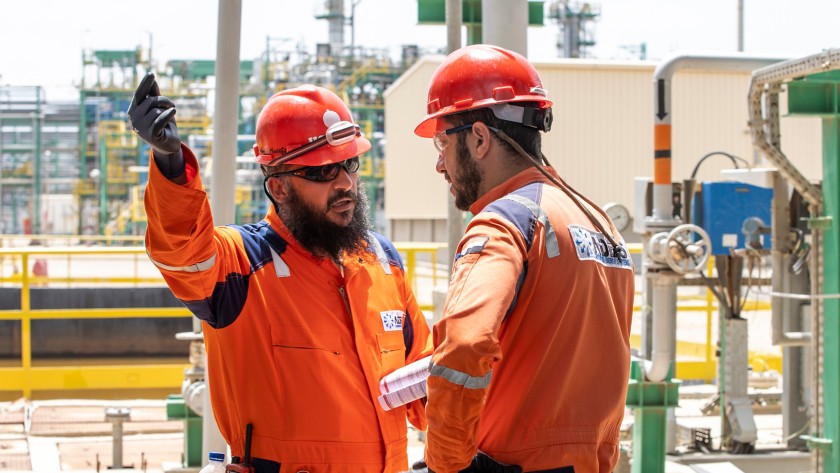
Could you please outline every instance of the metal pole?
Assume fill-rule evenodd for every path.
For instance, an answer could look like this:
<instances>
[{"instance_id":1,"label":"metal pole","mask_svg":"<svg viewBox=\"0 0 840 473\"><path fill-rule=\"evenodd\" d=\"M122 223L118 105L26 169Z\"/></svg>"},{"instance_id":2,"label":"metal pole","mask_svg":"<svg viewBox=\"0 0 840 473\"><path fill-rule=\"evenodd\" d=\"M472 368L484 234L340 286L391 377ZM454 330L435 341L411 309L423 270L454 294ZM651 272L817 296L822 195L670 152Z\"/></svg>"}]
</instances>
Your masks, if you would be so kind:
<instances>
[{"instance_id":1,"label":"metal pole","mask_svg":"<svg viewBox=\"0 0 840 473\"><path fill-rule=\"evenodd\" d=\"M527 57L528 0L482 0L482 18L483 42L515 51Z\"/></svg>"},{"instance_id":2,"label":"metal pole","mask_svg":"<svg viewBox=\"0 0 840 473\"><path fill-rule=\"evenodd\" d=\"M33 174L34 178L33 189L33 201L32 230L34 234L42 234L41 221L41 200L42 192L41 187L42 155L41 130L43 125L42 106L42 90L41 86L36 86L35 88L36 100L35 98L36 105L34 119L33 123L34 127L34 167Z\"/></svg>"},{"instance_id":3,"label":"metal pole","mask_svg":"<svg viewBox=\"0 0 840 473\"><path fill-rule=\"evenodd\" d=\"M351 11L350 20L351 38L350 61L351 69L355 71L355 11L356 7L362 0L353 0L351 3Z\"/></svg>"},{"instance_id":4,"label":"metal pole","mask_svg":"<svg viewBox=\"0 0 840 473\"><path fill-rule=\"evenodd\" d=\"M236 145L239 103L240 46L242 0L218 0L217 48L215 72L216 82L214 116L213 115L214 144L211 185L211 210L216 223L233 223L235 218L235 178L237 149ZM210 402L209 368L206 377L207 385L202 426L203 431L202 450L202 458L207 459L211 451L226 451L226 445L219 432ZM207 362L205 354L205 367Z\"/></svg>"},{"instance_id":5,"label":"metal pole","mask_svg":"<svg viewBox=\"0 0 840 473\"><path fill-rule=\"evenodd\" d=\"M116 470L123 469L123 423L130 419L130 409L122 407L120 408L105 408L105 420L112 423L112 469Z\"/></svg>"},{"instance_id":6,"label":"metal pole","mask_svg":"<svg viewBox=\"0 0 840 473\"><path fill-rule=\"evenodd\" d=\"M464 218L463 214L455 205L454 196L448 192L447 205L448 260L450 264L454 261L458 244L464 232ZM461 0L446 0L447 44L447 52L450 54L461 47L461 29L463 21L463 13Z\"/></svg>"},{"instance_id":7,"label":"metal pole","mask_svg":"<svg viewBox=\"0 0 840 473\"><path fill-rule=\"evenodd\" d=\"M241 0L220 0L217 45L217 54L215 70L216 84L213 123L213 134L214 146L212 166L211 193L211 207L214 221L220 224L233 223L234 217L236 157L237 153L236 140L238 120L239 98L241 6Z\"/></svg>"},{"instance_id":8,"label":"metal pole","mask_svg":"<svg viewBox=\"0 0 840 473\"><path fill-rule=\"evenodd\" d=\"M738 0L738 52L744 52L744 0Z\"/></svg>"}]
</instances>

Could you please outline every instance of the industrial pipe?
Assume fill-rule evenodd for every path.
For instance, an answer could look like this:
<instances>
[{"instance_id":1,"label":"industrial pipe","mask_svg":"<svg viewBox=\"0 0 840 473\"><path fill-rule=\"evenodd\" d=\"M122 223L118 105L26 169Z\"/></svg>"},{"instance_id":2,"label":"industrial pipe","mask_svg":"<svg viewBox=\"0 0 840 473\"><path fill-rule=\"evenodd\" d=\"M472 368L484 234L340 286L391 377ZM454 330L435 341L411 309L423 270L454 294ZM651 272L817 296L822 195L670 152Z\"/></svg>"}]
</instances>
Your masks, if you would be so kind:
<instances>
[{"instance_id":1,"label":"industrial pipe","mask_svg":"<svg viewBox=\"0 0 840 473\"><path fill-rule=\"evenodd\" d=\"M653 324L651 360L644 363L646 379L653 382L661 382L667 378L676 352L676 311L671 309L677 306L677 285L679 277L659 274L649 281L652 287L653 301Z\"/></svg>"},{"instance_id":2,"label":"industrial pipe","mask_svg":"<svg viewBox=\"0 0 840 473\"><path fill-rule=\"evenodd\" d=\"M728 71L752 71L760 67L779 62L780 59L754 57L738 54L730 55L708 54L677 54L663 60L654 71L654 166L653 209L651 218L645 221L651 228L674 227L680 222L673 216L671 157L672 121L671 93L672 78L678 71L688 69L714 69ZM663 381L668 373L675 351L676 324L675 320L676 304L676 281L667 275L655 274L651 277L653 289L653 302L652 359L646 365L646 376L653 381Z\"/></svg>"},{"instance_id":3,"label":"industrial pipe","mask_svg":"<svg viewBox=\"0 0 840 473\"><path fill-rule=\"evenodd\" d=\"M105 421L112 423L112 469L117 470L123 469L123 423L130 420L130 409L123 407L111 407L105 409Z\"/></svg>"},{"instance_id":4,"label":"industrial pipe","mask_svg":"<svg viewBox=\"0 0 840 473\"><path fill-rule=\"evenodd\" d=\"M654 90L654 170L653 207L653 220L665 222L673 220L673 213L671 159L672 120L671 97L672 77L678 70L693 69L713 69L727 71L752 71L760 67L779 62L782 59L746 56L742 54L727 55L711 54L678 54L665 59L655 68L653 82Z\"/></svg>"},{"instance_id":5,"label":"industrial pipe","mask_svg":"<svg viewBox=\"0 0 840 473\"><path fill-rule=\"evenodd\" d=\"M482 43L496 45L519 53L527 58L527 34L529 9L527 0L482 0Z\"/></svg>"},{"instance_id":6,"label":"industrial pipe","mask_svg":"<svg viewBox=\"0 0 840 473\"><path fill-rule=\"evenodd\" d=\"M448 245L447 252L448 262L450 266L450 272L452 262L454 262L460 240L463 235L465 228L463 212L456 207L454 197L450 192L446 192L447 198L447 241ZM463 25L463 5L461 0L446 0L445 7L447 39L447 53L449 54L461 48L462 42L461 30Z\"/></svg>"},{"instance_id":7,"label":"industrial pipe","mask_svg":"<svg viewBox=\"0 0 840 473\"><path fill-rule=\"evenodd\" d=\"M214 221L221 223L235 223L235 187L239 101L240 51L242 0L218 0L217 38L215 74L215 104L213 118L213 154L210 203ZM202 423L202 458L207 459L210 452L226 451L227 446L218 429L210 400L209 369L204 375L207 388L205 393ZM207 366L206 353L204 365Z\"/></svg>"}]
</instances>

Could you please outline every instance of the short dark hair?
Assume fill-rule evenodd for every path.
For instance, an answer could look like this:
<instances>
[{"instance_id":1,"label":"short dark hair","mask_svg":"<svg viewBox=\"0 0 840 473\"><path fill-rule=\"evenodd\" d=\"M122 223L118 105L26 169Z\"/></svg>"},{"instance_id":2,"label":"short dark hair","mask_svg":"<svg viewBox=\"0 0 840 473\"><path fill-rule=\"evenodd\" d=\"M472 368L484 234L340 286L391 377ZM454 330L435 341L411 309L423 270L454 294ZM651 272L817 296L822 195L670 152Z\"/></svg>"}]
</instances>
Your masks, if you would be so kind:
<instances>
[{"instance_id":1,"label":"short dark hair","mask_svg":"<svg viewBox=\"0 0 840 473\"><path fill-rule=\"evenodd\" d=\"M542 159L540 131L534 128L528 127L518 123L500 119L496 117L490 108L484 107L454 114L444 117L454 126L458 126L481 121L487 125L500 129L525 150L529 154L539 161ZM519 154L510 144L503 140L498 139L506 151L515 155ZM538 104L527 102L515 103L519 106L526 106L533 105L535 109Z\"/></svg>"}]
</instances>

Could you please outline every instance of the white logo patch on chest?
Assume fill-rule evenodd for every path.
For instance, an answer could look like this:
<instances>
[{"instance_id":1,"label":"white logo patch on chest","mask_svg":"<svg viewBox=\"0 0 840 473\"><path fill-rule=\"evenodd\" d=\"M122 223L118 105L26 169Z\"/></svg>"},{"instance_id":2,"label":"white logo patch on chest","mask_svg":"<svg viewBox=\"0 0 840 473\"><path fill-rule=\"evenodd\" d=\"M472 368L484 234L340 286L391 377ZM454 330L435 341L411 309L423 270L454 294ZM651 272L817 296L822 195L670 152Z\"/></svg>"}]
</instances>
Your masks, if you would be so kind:
<instances>
[{"instance_id":1,"label":"white logo patch on chest","mask_svg":"<svg viewBox=\"0 0 840 473\"><path fill-rule=\"evenodd\" d=\"M383 325L385 331L402 331L403 327L403 322L405 314L399 310L392 310L388 311L379 312L381 317Z\"/></svg>"}]
</instances>

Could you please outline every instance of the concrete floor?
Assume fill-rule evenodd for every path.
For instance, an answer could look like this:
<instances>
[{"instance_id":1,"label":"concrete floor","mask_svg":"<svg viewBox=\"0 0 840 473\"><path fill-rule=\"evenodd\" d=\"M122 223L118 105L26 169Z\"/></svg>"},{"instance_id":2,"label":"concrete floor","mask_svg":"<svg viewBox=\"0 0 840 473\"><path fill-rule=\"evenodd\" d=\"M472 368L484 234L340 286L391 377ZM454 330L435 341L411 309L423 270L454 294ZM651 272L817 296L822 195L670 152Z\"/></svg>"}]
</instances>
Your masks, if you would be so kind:
<instances>
[{"instance_id":1,"label":"concrete floor","mask_svg":"<svg viewBox=\"0 0 840 473\"><path fill-rule=\"evenodd\" d=\"M81 400L21 401L0 403L0 472L45 472L54 473L62 471L85 472L107 471L113 465L112 442L112 425L104 420L104 410L110 407L128 407L131 411L131 419L124 424L123 466L150 473L162 473L181 463L183 448L183 422L166 420L165 401L159 400L103 401ZM699 454L684 446L679 447L681 455L669 455L665 473L709 472L720 473L742 472L747 473L792 473L810 470L810 454L782 451L785 443L781 433L781 415L766 412L755 417L760 434L755 455ZM689 427L706 427L711 429L714 449L719 446L720 430L719 416L703 416L701 409L706 400L694 393L687 393L677 410L678 425ZM412 429L409 433L408 455L410 463L423 458L423 443L420 433ZM625 422L628 435L633 422L632 413L628 411ZM629 458L623 458L622 465L616 472L629 471ZM628 451L633 448L627 440L622 443Z\"/></svg>"}]
</instances>

